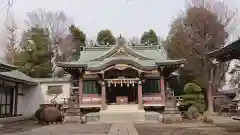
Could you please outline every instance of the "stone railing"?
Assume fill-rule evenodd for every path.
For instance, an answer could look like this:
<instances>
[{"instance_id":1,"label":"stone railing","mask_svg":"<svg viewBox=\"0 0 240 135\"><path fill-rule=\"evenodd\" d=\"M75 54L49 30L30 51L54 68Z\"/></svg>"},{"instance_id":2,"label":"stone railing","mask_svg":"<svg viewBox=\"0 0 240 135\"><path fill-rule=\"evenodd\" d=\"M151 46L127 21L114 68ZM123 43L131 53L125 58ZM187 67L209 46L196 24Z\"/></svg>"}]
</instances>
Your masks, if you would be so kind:
<instances>
[{"instance_id":1,"label":"stone railing","mask_svg":"<svg viewBox=\"0 0 240 135\"><path fill-rule=\"evenodd\" d=\"M162 95L160 94L150 93L148 94L144 94L143 97L143 103L145 104L149 104L160 103L164 102L163 99Z\"/></svg>"}]
</instances>

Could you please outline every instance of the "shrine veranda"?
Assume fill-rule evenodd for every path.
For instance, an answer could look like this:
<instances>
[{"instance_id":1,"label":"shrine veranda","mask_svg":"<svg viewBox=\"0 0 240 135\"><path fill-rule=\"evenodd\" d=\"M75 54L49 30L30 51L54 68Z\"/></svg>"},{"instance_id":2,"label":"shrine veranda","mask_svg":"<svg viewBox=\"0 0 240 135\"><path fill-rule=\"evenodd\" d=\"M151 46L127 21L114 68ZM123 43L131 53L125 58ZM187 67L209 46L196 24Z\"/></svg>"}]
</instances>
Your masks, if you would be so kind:
<instances>
[{"instance_id":1,"label":"shrine veranda","mask_svg":"<svg viewBox=\"0 0 240 135\"><path fill-rule=\"evenodd\" d=\"M131 45L125 44L124 40L120 36L117 40L115 45L108 45L110 46L103 45L93 46L84 48L78 61L70 62L61 62L56 64L60 67L63 67L72 77L72 84L71 89L72 95L78 95L79 98L77 102L81 108L91 108L98 107L102 110L107 110L108 105L137 104L140 110L147 106L165 106L165 94L167 83L165 79L173 72L184 64L185 60L172 60L164 58L163 49L157 45Z\"/></svg>"}]
</instances>

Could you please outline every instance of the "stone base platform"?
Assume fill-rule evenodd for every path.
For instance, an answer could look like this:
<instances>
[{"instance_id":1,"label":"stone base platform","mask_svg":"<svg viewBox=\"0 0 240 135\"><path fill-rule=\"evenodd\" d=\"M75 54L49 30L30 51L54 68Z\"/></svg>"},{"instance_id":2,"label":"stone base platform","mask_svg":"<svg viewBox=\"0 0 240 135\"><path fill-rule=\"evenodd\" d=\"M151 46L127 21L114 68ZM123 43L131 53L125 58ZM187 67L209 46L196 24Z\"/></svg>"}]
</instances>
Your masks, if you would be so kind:
<instances>
[{"instance_id":1,"label":"stone base platform","mask_svg":"<svg viewBox=\"0 0 240 135\"><path fill-rule=\"evenodd\" d=\"M163 117L162 122L165 123L171 123L178 122L182 121L182 118L180 114L163 114Z\"/></svg>"},{"instance_id":2,"label":"stone base platform","mask_svg":"<svg viewBox=\"0 0 240 135\"><path fill-rule=\"evenodd\" d=\"M144 121L145 119L145 112L141 111L139 112L118 112L120 113L116 112L100 112L99 114L101 123L102 122L133 122Z\"/></svg>"},{"instance_id":3,"label":"stone base platform","mask_svg":"<svg viewBox=\"0 0 240 135\"><path fill-rule=\"evenodd\" d=\"M81 119L80 116L65 116L64 121L64 123L81 123Z\"/></svg>"}]
</instances>

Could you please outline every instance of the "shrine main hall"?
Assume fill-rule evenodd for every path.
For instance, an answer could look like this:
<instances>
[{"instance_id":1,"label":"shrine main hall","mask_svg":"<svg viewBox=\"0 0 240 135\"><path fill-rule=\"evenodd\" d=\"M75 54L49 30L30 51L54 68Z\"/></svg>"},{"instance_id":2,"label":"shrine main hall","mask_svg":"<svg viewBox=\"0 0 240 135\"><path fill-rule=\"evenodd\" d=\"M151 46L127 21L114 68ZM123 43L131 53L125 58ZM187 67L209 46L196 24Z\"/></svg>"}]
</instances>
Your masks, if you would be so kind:
<instances>
[{"instance_id":1,"label":"shrine main hall","mask_svg":"<svg viewBox=\"0 0 240 135\"><path fill-rule=\"evenodd\" d=\"M165 106L165 96L167 84L166 78L177 69L184 64L185 60L171 60L164 57L163 49L158 45L143 44L143 45L126 44L124 38L120 37L116 39L116 45L96 45L85 47L81 53L79 61L69 62L61 62L56 64L70 74L72 79L71 93L78 96L78 104L82 107L97 107L103 110L107 110L111 106L132 105L136 105L139 110L143 110L144 107Z\"/></svg>"}]
</instances>

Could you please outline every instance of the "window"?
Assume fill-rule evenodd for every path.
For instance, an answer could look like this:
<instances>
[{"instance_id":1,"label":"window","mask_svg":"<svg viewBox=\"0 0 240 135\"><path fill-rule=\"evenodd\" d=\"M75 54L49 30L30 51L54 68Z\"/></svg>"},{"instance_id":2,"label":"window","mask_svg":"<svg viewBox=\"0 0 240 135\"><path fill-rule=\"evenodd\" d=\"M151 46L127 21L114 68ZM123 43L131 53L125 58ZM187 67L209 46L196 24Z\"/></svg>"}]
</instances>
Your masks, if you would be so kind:
<instances>
[{"instance_id":1,"label":"window","mask_svg":"<svg viewBox=\"0 0 240 135\"><path fill-rule=\"evenodd\" d=\"M149 79L144 83L143 84L143 93L160 93L160 83L158 79Z\"/></svg>"},{"instance_id":2,"label":"window","mask_svg":"<svg viewBox=\"0 0 240 135\"><path fill-rule=\"evenodd\" d=\"M96 82L98 81L92 80L85 80L84 83L84 88L83 86L84 90L84 94L100 94L101 89L100 91L100 85Z\"/></svg>"},{"instance_id":3,"label":"window","mask_svg":"<svg viewBox=\"0 0 240 135\"><path fill-rule=\"evenodd\" d=\"M14 88L8 87L0 87L0 117L7 116L11 116L13 113L13 102Z\"/></svg>"}]
</instances>

